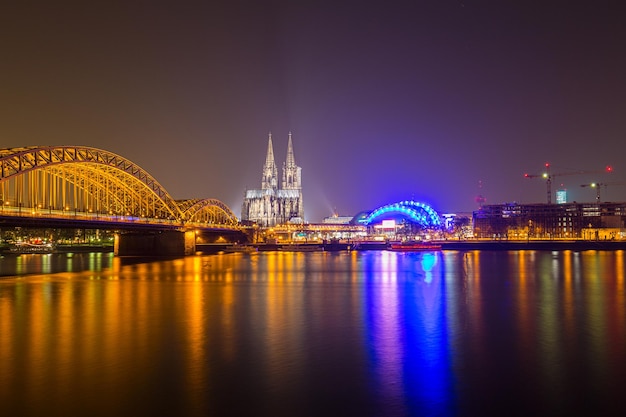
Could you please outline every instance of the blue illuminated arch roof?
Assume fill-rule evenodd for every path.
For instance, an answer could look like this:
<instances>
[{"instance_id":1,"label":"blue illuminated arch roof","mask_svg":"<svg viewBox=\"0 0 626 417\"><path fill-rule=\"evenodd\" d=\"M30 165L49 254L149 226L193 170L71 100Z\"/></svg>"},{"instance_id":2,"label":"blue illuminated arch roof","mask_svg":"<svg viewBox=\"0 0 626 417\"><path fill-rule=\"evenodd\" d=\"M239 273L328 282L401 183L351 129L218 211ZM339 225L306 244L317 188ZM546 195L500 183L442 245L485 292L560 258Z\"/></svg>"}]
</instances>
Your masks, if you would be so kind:
<instances>
[{"instance_id":1,"label":"blue illuminated arch roof","mask_svg":"<svg viewBox=\"0 0 626 417\"><path fill-rule=\"evenodd\" d=\"M442 223L439 214L433 208L426 204L414 201L402 201L380 207L371 212L361 223L368 225L381 220L394 216L400 216L425 227L440 227Z\"/></svg>"}]
</instances>

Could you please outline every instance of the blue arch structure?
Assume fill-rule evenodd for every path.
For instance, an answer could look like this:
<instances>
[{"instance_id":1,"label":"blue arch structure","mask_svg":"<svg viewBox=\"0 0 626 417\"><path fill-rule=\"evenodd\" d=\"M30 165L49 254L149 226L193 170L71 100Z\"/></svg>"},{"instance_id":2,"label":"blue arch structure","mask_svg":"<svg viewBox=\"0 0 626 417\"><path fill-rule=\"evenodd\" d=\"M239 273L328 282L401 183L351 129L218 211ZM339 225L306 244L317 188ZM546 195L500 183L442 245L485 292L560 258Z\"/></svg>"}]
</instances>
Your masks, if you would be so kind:
<instances>
[{"instance_id":1,"label":"blue arch structure","mask_svg":"<svg viewBox=\"0 0 626 417\"><path fill-rule=\"evenodd\" d=\"M442 226L442 222L440 216L433 208L426 204L414 201L403 201L380 207L371 212L363 221L363 224L368 225L393 216L400 216L407 219L412 222L428 228L437 228Z\"/></svg>"}]
</instances>

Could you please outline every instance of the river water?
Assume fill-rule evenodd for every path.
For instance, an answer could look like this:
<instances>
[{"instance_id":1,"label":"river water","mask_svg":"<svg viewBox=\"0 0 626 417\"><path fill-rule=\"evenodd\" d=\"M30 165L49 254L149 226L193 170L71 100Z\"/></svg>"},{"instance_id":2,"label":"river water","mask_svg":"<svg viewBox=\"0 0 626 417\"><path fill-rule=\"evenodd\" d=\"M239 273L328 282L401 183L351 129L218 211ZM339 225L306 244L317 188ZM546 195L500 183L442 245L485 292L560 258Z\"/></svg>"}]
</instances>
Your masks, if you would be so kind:
<instances>
[{"instance_id":1,"label":"river water","mask_svg":"<svg viewBox=\"0 0 626 417\"><path fill-rule=\"evenodd\" d=\"M96 253L6 256L0 259L0 416L443 416L620 415L626 400L626 254L622 251L497 251L397 253L385 251L345 252L222 254L152 261Z\"/></svg>"}]
</instances>

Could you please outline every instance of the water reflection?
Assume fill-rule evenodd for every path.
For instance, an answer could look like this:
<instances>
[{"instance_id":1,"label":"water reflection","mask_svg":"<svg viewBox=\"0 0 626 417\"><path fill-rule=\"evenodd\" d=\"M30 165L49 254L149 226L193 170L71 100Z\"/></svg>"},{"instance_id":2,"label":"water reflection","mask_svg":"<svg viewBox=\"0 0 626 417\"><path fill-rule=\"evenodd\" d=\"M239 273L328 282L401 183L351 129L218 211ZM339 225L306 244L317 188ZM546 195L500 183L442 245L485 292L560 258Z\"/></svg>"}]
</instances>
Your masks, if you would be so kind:
<instances>
[{"instance_id":1,"label":"water reflection","mask_svg":"<svg viewBox=\"0 0 626 417\"><path fill-rule=\"evenodd\" d=\"M451 371L449 361L448 324L445 312L447 307L444 277L440 253L385 253L368 260L373 263L363 270L367 284L366 301L367 339L377 386L386 415L403 415L421 413L428 415L449 415L454 408Z\"/></svg>"},{"instance_id":2,"label":"water reflection","mask_svg":"<svg viewBox=\"0 0 626 417\"><path fill-rule=\"evenodd\" d=\"M624 252L476 252L415 253L376 252L227 254L148 262L140 259L114 258L106 254L75 254L71 256L1 259L0 300L0 404L5 415L286 415L563 415L580 412L609 415L621 405L621 388L626 382L625 256Z\"/></svg>"}]
</instances>

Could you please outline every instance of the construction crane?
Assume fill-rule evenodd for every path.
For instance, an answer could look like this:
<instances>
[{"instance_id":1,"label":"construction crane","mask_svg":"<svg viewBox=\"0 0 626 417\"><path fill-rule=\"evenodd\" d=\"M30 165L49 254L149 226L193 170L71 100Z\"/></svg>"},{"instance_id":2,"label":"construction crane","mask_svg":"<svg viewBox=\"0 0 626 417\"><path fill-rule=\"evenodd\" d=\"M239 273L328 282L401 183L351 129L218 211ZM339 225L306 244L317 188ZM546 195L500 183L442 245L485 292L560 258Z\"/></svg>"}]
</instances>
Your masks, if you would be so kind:
<instances>
[{"instance_id":1,"label":"construction crane","mask_svg":"<svg viewBox=\"0 0 626 417\"><path fill-rule=\"evenodd\" d=\"M552 192L551 187L552 179L555 177L586 174L608 173L612 172L612 166L606 166L604 170L600 171L573 171L558 173L550 173L550 164L546 163L545 165L546 171L540 174L523 174L527 178L543 178L546 180L547 192L547 203L550 204L552 203Z\"/></svg>"},{"instance_id":2,"label":"construction crane","mask_svg":"<svg viewBox=\"0 0 626 417\"><path fill-rule=\"evenodd\" d=\"M592 182L594 183L584 184L579 185L582 187L586 187L595 188L596 190L596 202L600 203L601 199L601 187L605 187L605 188L610 185L626 185L626 182L610 182L606 183Z\"/></svg>"}]
</instances>

